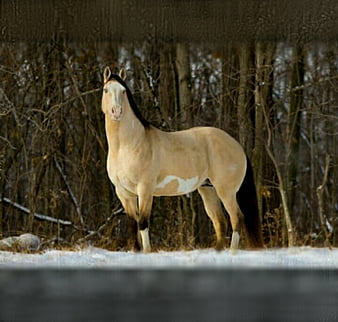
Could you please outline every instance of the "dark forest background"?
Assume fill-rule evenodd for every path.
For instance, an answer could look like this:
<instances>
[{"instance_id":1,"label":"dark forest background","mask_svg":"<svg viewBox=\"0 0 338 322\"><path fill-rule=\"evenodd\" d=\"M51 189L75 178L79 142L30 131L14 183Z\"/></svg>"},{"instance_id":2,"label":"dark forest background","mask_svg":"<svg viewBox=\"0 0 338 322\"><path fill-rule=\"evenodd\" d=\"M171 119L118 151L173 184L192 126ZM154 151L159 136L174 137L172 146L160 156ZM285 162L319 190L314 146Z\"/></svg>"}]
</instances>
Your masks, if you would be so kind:
<instances>
[{"instance_id":1,"label":"dark forest background","mask_svg":"<svg viewBox=\"0 0 338 322\"><path fill-rule=\"evenodd\" d=\"M101 104L102 73L106 64L114 68L127 67L127 81L144 116L161 129L169 131L198 126L215 126L226 130L242 144L253 163L265 243L269 247L301 245L338 246L338 202L337 198L338 162L338 43L335 36L338 18L338 7L333 1L295 1L292 7L287 0L274 4L270 1L110 1L82 1L70 1L66 6L55 2L3 1L0 8L2 38L0 49L0 235L4 237L32 231L49 245L74 245L86 242L116 250L125 249L128 243L129 225L107 175L105 166L107 150ZM193 193L183 197L155 199L151 221L151 239L155 249L188 249L213 246L215 240L213 228L205 213L199 195Z\"/></svg>"}]
</instances>

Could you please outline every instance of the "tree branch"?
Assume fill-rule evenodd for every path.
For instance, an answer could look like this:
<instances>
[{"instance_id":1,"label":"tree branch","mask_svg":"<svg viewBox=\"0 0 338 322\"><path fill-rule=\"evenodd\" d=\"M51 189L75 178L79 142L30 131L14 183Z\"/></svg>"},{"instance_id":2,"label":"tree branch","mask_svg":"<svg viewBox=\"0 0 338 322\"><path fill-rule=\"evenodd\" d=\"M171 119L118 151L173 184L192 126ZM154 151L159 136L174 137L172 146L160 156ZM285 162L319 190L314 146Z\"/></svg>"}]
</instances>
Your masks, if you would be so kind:
<instances>
[{"instance_id":1,"label":"tree branch","mask_svg":"<svg viewBox=\"0 0 338 322\"><path fill-rule=\"evenodd\" d=\"M120 208L116 210L115 210L98 229L99 230L89 230L84 228L80 228L70 221L62 220L63 219L58 219L48 216L36 213L33 213L34 218L38 220L47 221L56 224L73 227L76 230L84 232L88 234L85 237L78 240L80 243L87 240L96 235L100 236L100 232L108 225L115 215L119 214L119 213L123 212L124 208ZM3 197L0 201L0 202L8 204L28 215L31 214L31 210L27 208L9 199L10 198Z\"/></svg>"},{"instance_id":2,"label":"tree branch","mask_svg":"<svg viewBox=\"0 0 338 322\"><path fill-rule=\"evenodd\" d=\"M328 174L330 161L330 156L331 155L327 154L325 160L325 167L324 174L322 182L322 184L317 187L316 192L317 193L319 217L321 222L322 229L325 236L325 244L326 246L331 248L331 245L329 239L331 235L332 231L332 227L329 223L328 220L324 214L323 197L324 190L327 183Z\"/></svg>"},{"instance_id":3,"label":"tree branch","mask_svg":"<svg viewBox=\"0 0 338 322\"><path fill-rule=\"evenodd\" d=\"M284 213L287 230L288 238L288 247L295 247L295 242L294 229L292 223L287 200L287 195L285 191L285 186L283 178L279 167L276 159L270 147L272 138L271 130L268 117L266 114L265 108L263 108L263 113L266 125L267 133L267 143L265 144L265 148L275 168L278 180L278 187L281 197L282 205Z\"/></svg>"},{"instance_id":4,"label":"tree branch","mask_svg":"<svg viewBox=\"0 0 338 322\"><path fill-rule=\"evenodd\" d=\"M79 239L78 242L80 242L80 243L87 240L96 235L100 236L100 232L108 225L115 215L116 215L124 211L124 209L122 208L120 208L116 210L106 219L105 223L100 226L97 231L92 231L87 235L83 238Z\"/></svg>"},{"instance_id":5,"label":"tree branch","mask_svg":"<svg viewBox=\"0 0 338 322\"><path fill-rule=\"evenodd\" d=\"M69 194L75 206L77 214L78 214L79 220L83 228L84 226L84 221L79 204L71 188L66 176L63 171L59 163L56 158L55 156L54 158L54 162L56 166L56 167L60 174L65 184Z\"/></svg>"},{"instance_id":6,"label":"tree branch","mask_svg":"<svg viewBox=\"0 0 338 322\"><path fill-rule=\"evenodd\" d=\"M58 219L48 216L36 213L33 213L34 218L35 218L39 220L48 221L57 224L59 224L67 226L74 226L72 222L63 220L62 219ZM27 208L9 199L10 198L3 197L1 200L1 202L8 204L19 210L28 215L31 214L31 211Z\"/></svg>"}]
</instances>

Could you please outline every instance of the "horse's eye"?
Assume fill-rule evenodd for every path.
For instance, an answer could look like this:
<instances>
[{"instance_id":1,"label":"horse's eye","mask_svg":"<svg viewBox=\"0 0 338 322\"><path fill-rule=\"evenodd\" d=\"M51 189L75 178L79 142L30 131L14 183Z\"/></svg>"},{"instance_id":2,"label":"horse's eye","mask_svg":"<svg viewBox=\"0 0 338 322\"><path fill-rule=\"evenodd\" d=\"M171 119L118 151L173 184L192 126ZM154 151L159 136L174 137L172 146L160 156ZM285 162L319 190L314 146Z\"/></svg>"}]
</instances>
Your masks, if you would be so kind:
<instances>
[{"instance_id":1,"label":"horse's eye","mask_svg":"<svg viewBox=\"0 0 338 322\"><path fill-rule=\"evenodd\" d=\"M108 93L108 89L106 88L102 89L104 90L104 93Z\"/></svg>"}]
</instances>

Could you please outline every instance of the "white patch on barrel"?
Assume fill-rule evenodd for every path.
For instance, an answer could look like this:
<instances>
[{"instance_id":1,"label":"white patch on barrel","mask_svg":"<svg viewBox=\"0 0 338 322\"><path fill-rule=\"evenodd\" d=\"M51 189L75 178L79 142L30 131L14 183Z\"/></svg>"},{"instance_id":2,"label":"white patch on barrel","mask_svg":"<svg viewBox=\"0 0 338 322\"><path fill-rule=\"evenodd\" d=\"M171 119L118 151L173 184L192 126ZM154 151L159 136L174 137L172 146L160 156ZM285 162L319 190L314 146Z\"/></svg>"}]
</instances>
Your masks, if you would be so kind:
<instances>
[{"instance_id":1,"label":"white patch on barrel","mask_svg":"<svg viewBox=\"0 0 338 322\"><path fill-rule=\"evenodd\" d=\"M162 189L166 187L166 185L175 180L178 182L177 193L181 193L183 194L188 193L194 190L195 189L199 179L198 176L190 178L191 179L183 179L179 177L172 175L168 175L170 176L167 176L159 183L156 186L157 189Z\"/></svg>"}]
</instances>

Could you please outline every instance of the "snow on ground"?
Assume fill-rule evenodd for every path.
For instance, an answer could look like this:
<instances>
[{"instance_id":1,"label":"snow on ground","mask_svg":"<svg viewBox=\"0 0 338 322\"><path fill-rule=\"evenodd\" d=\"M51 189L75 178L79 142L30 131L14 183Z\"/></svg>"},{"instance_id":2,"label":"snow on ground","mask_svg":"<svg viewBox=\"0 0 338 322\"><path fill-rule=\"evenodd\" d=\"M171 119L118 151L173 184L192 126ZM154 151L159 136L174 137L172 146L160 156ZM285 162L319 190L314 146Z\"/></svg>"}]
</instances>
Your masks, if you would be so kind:
<instances>
[{"instance_id":1,"label":"snow on ground","mask_svg":"<svg viewBox=\"0 0 338 322\"><path fill-rule=\"evenodd\" d=\"M338 249L332 249L303 247L286 249L271 249L260 251L251 251L239 250L234 254L227 250L220 252L210 249L202 250L166 252L163 251L154 253L146 254L130 252L114 252L102 249L92 247L88 247L78 251L70 251L48 250L42 253L30 254L25 254L0 251L0 268L42 268L46 267L61 268L121 268L125 269L152 268L229 268L237 267L248 268L338 268Z\"/></svg>"}]
</instances>

